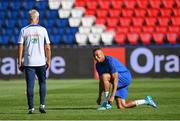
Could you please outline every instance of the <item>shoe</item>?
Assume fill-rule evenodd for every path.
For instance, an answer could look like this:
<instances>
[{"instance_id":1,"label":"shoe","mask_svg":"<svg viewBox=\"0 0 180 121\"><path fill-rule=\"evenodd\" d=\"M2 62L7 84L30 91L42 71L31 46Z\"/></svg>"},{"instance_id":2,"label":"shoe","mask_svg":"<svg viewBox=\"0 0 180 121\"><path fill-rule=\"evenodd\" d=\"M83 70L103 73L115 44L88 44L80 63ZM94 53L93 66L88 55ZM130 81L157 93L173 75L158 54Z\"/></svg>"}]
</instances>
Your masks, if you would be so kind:
<instances>
[{"instance_id":1,"label":"shoe","mask_svg":"<svg viewBox=\"0 0 180 121\"><path fill-rule=\"evenodd\" d=\"M157 109L158 107L154 100L153 100L151 96L146 96L145 99L147 103L147 105L150 105Z\"/></svg>"},{"instance_id":2,"label":"shoe","mask_svg":"<svg viewBox=\"0 0 180 121\"><path fill-rule=\"evenodd\" d=\"M112 107L109 103L105 102L98 108L98 111L104 110L108 110L112 109Z\"/></svg>"},{"instance_id":3,"label":"shoe","mask_svg":"<svg viewBox=\"0 0 180 121\"><path fill-rule=\"evenodd\" d=\"M32 113L36 110L33 108L28 110L28 114L34 114Z\"/></svg>"},{"instance_id":4,"label":"shoe","mask_svg":"<svg viewBox=\"0 0 180 121\"><path fill-rule=\"evenodd\" d=\"M40 105L39 110L41 113L46 113L45 109L45 105Z\"/></svg>"}]
</instances>

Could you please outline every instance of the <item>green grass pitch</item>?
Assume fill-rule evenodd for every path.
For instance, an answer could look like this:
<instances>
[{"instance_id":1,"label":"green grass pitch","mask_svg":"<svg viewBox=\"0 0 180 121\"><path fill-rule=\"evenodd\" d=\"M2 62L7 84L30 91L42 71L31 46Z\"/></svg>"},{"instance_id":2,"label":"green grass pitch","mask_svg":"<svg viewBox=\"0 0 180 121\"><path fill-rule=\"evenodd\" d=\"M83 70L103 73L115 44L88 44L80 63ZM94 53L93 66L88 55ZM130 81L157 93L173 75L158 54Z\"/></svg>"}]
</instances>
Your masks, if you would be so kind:
<instances>
[{"instance_id":1,"label":"green grass pitch","mask_svg":"<svg viewBox=\"0 0 180 121\"><path fill-rule=\"evenodd\" d=\"M142 99L147 95L151 95L157 103L159 107L157 110L149 106L144 105L131 109L118 110L114 104L112 110L101 111L97 111L97 107L96 103L98 87L98 81L92 79L68 80L47 80L47 91L46 106L47 114L40 114L38 110L39 104L39 98L38 85L37 80L35 86L35 113L31 115L27 114L27 102L25 94L25 81L21 80L5 81L0 80L0 120L13 120L11 119L22 120L121 120L119 119L128 120L172 120L180 119L180 79L134 79L133 82L129 88L129 94L128 99Z\"/></svg>"}]
</instances>

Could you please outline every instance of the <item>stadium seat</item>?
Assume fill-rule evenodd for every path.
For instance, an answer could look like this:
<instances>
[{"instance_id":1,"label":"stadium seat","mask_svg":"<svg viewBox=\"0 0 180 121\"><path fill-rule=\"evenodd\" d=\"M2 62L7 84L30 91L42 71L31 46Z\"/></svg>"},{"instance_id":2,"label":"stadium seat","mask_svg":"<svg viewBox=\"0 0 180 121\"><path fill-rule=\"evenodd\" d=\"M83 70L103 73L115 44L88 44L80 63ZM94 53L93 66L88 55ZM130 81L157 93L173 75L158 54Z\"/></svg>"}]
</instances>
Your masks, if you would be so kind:
<instances>
[{"instance_id":1,"label":"stadium seat","mask_svg":"<svg viewBox=\"0 0 180 121\"><path fill-rule=\"evenodd\" d=\"M93 16L86 16L82 18L82 25L84 26L88 26L88 27L92 26L95 22L95 17Z\"/></svg>"},{"instance_id":2,"label":"stadium seat","mask_svg":"<svg viewBox=\"0 0 180 121\"><path fill-rule=\"evenodd\" d=\"M116 17L112 18L107 18L107 26L110 27L114 27L118 25L118 18L114 18Z\"/></svg>"},{"instance_id":3,"label":"stadium seat","mask_svg":"<svg viewBox=\"0 0 180 121\"><path fill-rule=\"evenodd\" d=\"M172 9L168 8L163 8L165 9L160 9L161 16L168 17L170 17L172 14ZM176 7L176 9L177 9L177 8Z\"/></svg>"},{"instance_id":4,"label":"stadium seat","mask_svg":"<svg viewBox=\"0 0 180 121\"><path fill-rule=\"evenodd\" d=\"M1 11L0 12L0 20L4 20L5 18L5 12ZM16 11L16 13L17 13L17 12Z\"/></svg>"},{"instance_id":5,"label":"stadium seat","mask_svg":"<svg viewBox=\"0 0 180 121\"><path fill-rule=\"evenodd\" d=\"M132 17L134 12L133 9L122 9L122 16L127 17Z\"/></svg>"},{"instance_id":6,"label":"stadium seat","mask_svg":"<svg viewBox=\"0 0 180 121\"><path fill-rule=\"evenodd\" d=\"M17 1L15 2L10 2L8 8L9 9L11 9L13 11L19 11L21 7L21 3Z\"/></svg>"},{"instance_id":7,"label":"stadium seat","mask_svg":"<svg viewBox=\"0 0 180 121\"><path fill-rule=\"evenodd\" d=\"M108 26L106 28L106 32L115 32L117 28L116 26L110 26L112 27Z\"/></svg>"},{"instance_id":8,"label":"stadium seat","mask_svg":"<svg viewBox=\"0 0 180 121\"><path fill-rule=\"evenodd\" d=\"M69 34L76 35L74 34L78 32L78 27L67 27L65 30L66 34L71 35Z\"/></svg>"},{"instance_id":9,"label":"stadium seat","mask_svg":"<svg viewBox=\"0 0 180 121\"><path fill-rule=\"evenodd\" d=\"M75 42L75 36L70 34L71 35L63 35L63 40L64 44L71 45L73 45Z\"/></svg>"},{"instance_id":10,"label":"stadium seat","mask_svg":"<svg viewBox=\"0 0 180 121\"><path fill-rule=\"evenodd\" d=\"M155 26L157 22L157 19L153 17L146 17L146 19L145 17L146 25L151 26Z\"/></svg>"},{"instance_id":11,"label":"stadium seat","mask_svg":"<svg viewBox=\"0 0 180 121\"><path fill-rule=\"evenodd\" d=\"M97 17L96 20L96 24L101 24L105 25L106 23L106 19L103 17Z\"/></svg>"},{"instance_id":12,"label":"stadium seat","mask_svg":"<svg viewBox=\"0 0 180 121\"><path fill-rule=\"evenodd\" d=\"M83 33L76 33L76 36L75 34L77 44L81 46L82 45L87 45L88 39L87 34Z\"/></svg>"},{"instance_id":13,"label":"stadium seat","mask_svg":"<svg viewBox=\"0 0 180 121\"><path fill-rule=\"evenodd\" d=\"M61 0L61 4L63 9L71 9L72 8L74 4L74 0Z\"/></svg>"},{"instance_id":14,"label":"stadium seat","mask_svg":"<svg viewBox=\"0 0 180 121\"><path fill-rule=\"evenodd\" d=\"M112 32L103 32L105 33L101 33L101 35L102 41L104 45L112 45L114 38L114 34L116 33Z\"/></svg>"},{"instance_id":15,"label":"stadium seat","mask_svg":"<svg viewBox=\"0 0 180 121\"><path fill-rule=\"evenodd\" d=\"M128 33L129 29L129 27L125 26L117 26L117 31L116 29L117 33ZM122 35L121 34L121 36L122 36Z\"/></svg>"},{"instance_id":16,"label":"stadium seat","mask_svg":"<svg viewBox=\"0 0 180 121\"><path fill-rule=\"evenodd\" d=\"M59 17L62 18L66 18L70 17L71 13L71 10L67 9L59 9L58 12Z\"/></svg>"},{"instance_id":17,"label":"stadium seat","mask_svg":"<svg viewBox=\"0 0 180 121\"><path fill-rule=\"evenodd\" d=\"M131 22L131 18L127 17L120 17L119 20L121 26L130 26Z\"/></svg>"},{"instance_id":18,"label":"stadium seat","mask_svg":"<svg viewBox=\"0 0 180 121\"><path fill-rule=\"evenodd\" d=\"M143 32L141 33L140 34L140 40L141 40L143 45L151 45L151 43L152 35L149 33Z\"/></svg>"},{"instance_id":19,"label":"stadium seat","mask_svg":"<svg viewBox=\"0 0 180 121\"><path fill-rule=\"evenodd\" d=\"M139 8L142 8L147 9L149 5L149 0L137 0L137 4Z\"/></svg>"},{"instance_id":20,"label":"stadium seat","mask_svg":"<svg viewBox=\"0 0 180 121\"><path fill-rule=\"evenodd\" d=\"M142 28L143 32L148 33L153 33L155 31L154 26L143 26Z\"/></svg>"},{"instance_id":21,"label":"stadium seat","mask_svg":"<svg viewBox=\"0 0 180 121\"><path fill-rule=\"evenodd\" d=\"M180 1L179 0L175 0L176 2L176 6L179 7L180 7Z\"/></svg>"},{"instance_id":22,"label":"stadium seat","mask_svg":"<svg viewBox=\"0 0 180 121\"><path fill-rule=\"evenodd\" d=\"M52 35L54 36L50 36L50 41L51 39L52 44L57 45L61 43L61 39L62 40L60 35Z\"/></svg>"},{"instance_id":23,"label":"stadium seat","mask_svg":"<svg viewBox=\"0 0 180 121\"><path fill-rule=\"evenodd\" d=\"M129 29L131 33L140 33L141 31L141 27L139 26L131 26Z\"/></svg>"},{"instance_id":24,"label":"stadium seat","mask_svg":"<svg viewBox=\"0 0 180 121\"><path fill-rule=\"evenodd\" d=\"M168 31L174 33L172 32L177 33L180 31L180 27L178 26L168 26Z\"/></svg>"},{"instance_id":25,"label":"stadium seat","mask_svg":"<svg viewBox=\"0 0 180 121\"><path fill-rule=\"evenodd\" d=\"M92 33L99 33L99 34L104 32L105 30L105 26L103 25L94 25L96 26L92 26L91 29Z\"/></svg>"},{"instance_id":26,"label":"stadium seat","mask_svg":"<svg viewBox=\"0 0 180 121\"><path fill-rule=\"evenodd\" d=\"M98 2L96 1L90 0L86 0L86 5L88 9L96 9L98 6Z\"/></svg>"},{"instance_id":27,"label":"stadium seat","mask_svg":"<svg viewBox=\"0 0 180 121\"><path fill-rule=\"evenodd\" d=\"M165 8L173 8L175 1L173 0L162 0L163 4Z\"/></svg>"},{"instance_id":28,"label":"stadium seat","mask_svg":"<svg viewBox=\"0 0 180 121\"><path fill-rule=\"evenodd\" d=\"M77 17L79 18L71 18L73 17L69 18L69 23L70 27L76 27L80 26L81 22L81 18Z\"/></svg>"},{"instance_id":29,"label":"stadium seat","mask_svg":"<svg viewBox=\"0 0 180 121\"><path fill-rule=\"evenodd\" d=\"M85 7L86 3L86 1L84 0L76 0L75 2L75 6L80 7Z\"/></svg>"},{"instance_id":30,"label":"stadium seat","mask_svg":"<svg viewBox=\"0 0 180 121\"><path fill-rule=\"evenodd\" d=\"M167 39L170 44L177 44L177 42L178 34L170 32L168 32L167 35Z\"/></svg>"},{"instance_id":31,"label":"stadium seat","mask_svg":"<svg viewBox=\"0 0 180 121\"><path fill-rule=\"evenodd\" d=\"M93 15L93 17L96 13L95 9L86 9L85 14L86 15Z\"/></svg>"},{"instance_id":32,"label":"stadium seat","mask_svg":"<svg viewBox=\"0 0 180 121\"><path fill-rule=\"evenodd\" d=\"M123 5L123 0L112 0L110 1L112 5L112 8L117 9L121 9Z\"/></svg>"},{"instance_id":33,"label":"stadium seat","mask_svg":"<svg viewBox=\"0 0 180 121\"><path fill-rule=\"evenodd\" d=\"M156 25L155 30L158 34L159 32L162 33L166 33L167 31L167 26L157 26Z\"/></svg>"},{"instance_id":34,"label":"stadium seat","mask_svg":"<svg viewBox=\"0 0 180 121\"><path fill-rule=\"evenodd\" d=\"M96 12L96 16L99 17L107 17L108 15L108 10L106 9L97 9Z\"/></svg>"},{"instance_id":35,"label":"stadium seat","mask_svg":"<svg viewBox=\"0 0 180 121\"><path fill-rule=\"evenodd\" d=\"M128 33L127 36L128 40L131 45L137 45L138 44L139 34L137 33Z\"/></svg>"},{"instance_id":36,"label":"stadium seat","mask_svg":"<svg viewBox=\"0 0 180 121\"><path fill-rule=\"evenodd\" d=\"M8 1L4 1L2 2L1 2L0 6L0 10L4 11L8 9L8 3L9 5Z\"/></svg>"},{"instance_id":37,"label":"stadium seat","mask_svg":"<svg viewBox=\"0 0 180 121\"><path fill-rule=\"evenodd\" d=\"M54 26L54 20L50 19L52 20L48 20L46 19L42 21L44 22L43 23L45 27L49 28L53 28Z\"/></svg>"},{"instance_id":38,"label":"stadium seat","mask_svg":"<svg viewBox=\"0 0 180 121\"><path fill-rule=\"evenodd\" d=\"M55 20L55 24L57 27L61 27L64 28L68 26L69 24L68 19L57 19Z\"/></svg>"},{"instance_id":39,"label":"stadium seat","mask_svg":"<svg viewBox=\"0 0 180 121\"><path fill-rule=\"evenodd\" d=\"M120 15L120 10L118 9L109 9L109 16L112 17L119 17Z\"/></svg>"},{"instance_id":40,"label":"stadium seat","mask_svg":"<svg viewBox=\"0 0 180 121\"><path fill-rule=\"evenodd\" d=\"M150 0L150 4L152 8L160 8L160 7L162 3L161 4L162 0Z\"/></svg>"},{"instance_id":41,"label":"stadium seat","mask_svg":"<svg viewBox=\"0 0 180 121\"><path fill-rule=\"evenodd\" d=\"M85 34L89 34L91 31L91 27L87 27L81 26L79 28L79 33Z\"/></svg>"},{"instance_id":42,"label":"stadium seat","mask_svg":"<svg viewBox=\"0 0 180 121\"><path fill-rule=\"evenodd\" d=\"M180 16L180 8L174 8L173 10L173 14L176 16Z\"/></svg>"},{"instance_id":43,"label":"stadium seat","mask_svg":"<svg viewBox=\"0 0 180 121\"><path fill-rule=\"evenodd\" d=\"M134 26L142 26L144 23L144 18L142 17L133 17L132 20Z\"/></svg>"},{"instance_id":44,"label":"stadium seat","mask_svg":"<svg viewBox=\"0 0 180 121\"><path fill-rule=\"evenodd\" d=\"M88 33L88 38L91 45L99 45L101 40L101 38L100 34L94 33L90 33L89 35Z\"/></svg>"},{"instance_id":45,"label":"stadium seat","mask_svg":"<svg viewBox=\"0 0 180 121\"><path fill-rule=\"evenodd\" d=\"M146 9L142 8L137 8L139 9L134 9L135 15L137 17L145 17L146 15Z\"/></svg>"},{"instance_id":46,"label":"stadium seat","mask_svg":"<svg viewBox=\"0 0 180 121\"><path fill-rule=\"evenodd\" d=\"M49 8L52 9L56 9L56 10L60 8L61 0L48 0Z\"/></svg>"},{"instance_id":47,"label":"stadium seat","mask_svg":"<svg viewBox=\"0 0 180 121\"><path fill-rule=\"evenodd\" d=\"M124 0L124 3L127 9L128 8L134 9L136 5L136 1L134 0Z\"/></svg>"},{"instance_id":48,"label":"stadium seat","mask_svg":"<svg viewBox=\"0 0 180 121\"><path fill-rule=\"evenodd\" d=\"M2 45L8 45L9 41L9 35L5 35L1 36L2 41L0 43Z\"/></svg>"},{"instance_id":49,"label":"stadium seat","mask_svg":"<svg viewBox=\"0 0 180 121\"><path fill-rule=\"evenodd\" d=\"M115 40L116 44L121 45L125 45L126 38L126 34L122 33L116 33L115 38Z\"/></svg>"},{"instance_id":50,"label":"stadium seat","mask_svg":"<svg viewBox=\"0 0 180 121\"><path fill-rule=\"evenodd\" d=\"M153 33L153 38L156 44L159 45L164 44L164 34L162 33Z\"/></svg>"},{"instance_id":51,"label":"stadium seat","mask_svg":"<svg viewBox=\"0 0 180 121\"><path fill-rule=\"evenodd\" d=\"M169 17L159 17L158 20L160 26L168 26L169 22Z\"/></svg>"},{"instance_id":52,"label":"stadium seat","mask_svg":"<svg viewBox=\"0 0 180 121\"><path fill-rule=\"evenodd\" d=\"M39 1L35 3L35 8L40 11L41 10L46 10L48 7L48 1Z\"/></svg>"},{"instance_id":53,"label":"stadium seat","mask_svg":"<svg viewBox=\"0 0 180 121\"><path fill-rule=\"evenodd\" d=\"M59 28L51 28L53 36L54 35L60 35L61 36L65 34L65 29L63 28L57 27Z\"/></svg>"},{"instance_id":54,"label":"stadium seat","mask_svg":"<svg viewBox=\"0 0 180 121\"><path fill-rule=\"evenodd\" d=\"M98 2L100 9L109 9L110 7L110 1L108 0L98 0Z\"/></svg>"},{"instance_id":55,"label":"stadium seat","mask_svg":"<svg viewBox=\"0 0 180 121\"><path fill-rule=\"evenodd\" d=\"M171 19L172 23L172 25L179 26L180 26L180 16L176 17L172 17Z\"/></svg>"},{"instance_id":56,"label":"stadium seat","mask_svg":"<svg viewBox=\"0 0 180 121\"><path fill-rule=\"evenodd\" d=\"M85 11L85 9L81 7L77 7L72 9L71 8L71 13L72 17L76 18L77 17L82 17L84 15Z\"/></svg>"},{"instance_id":57,"label":"stadium seat","mask_svg":"<svg viewBox=\"0 0 180 121\"><path fill-rule=\"evenodd\" d=\"M56 10L49 10L51 11L46 11L46 17L52 19L54 19L58 17L58 11Z\"/></svg>"},{"instance_id":58,"label":"stadium seat","mask_svg":"<svg viewBox=\"0 0 180 121\"><path fill-rule=\"evenodd\" d=\"M159 14L159 9L155 8L149 8L151 9L147 9L148 16L153 17L157 17Z\"/></svg>"}]
</instances>

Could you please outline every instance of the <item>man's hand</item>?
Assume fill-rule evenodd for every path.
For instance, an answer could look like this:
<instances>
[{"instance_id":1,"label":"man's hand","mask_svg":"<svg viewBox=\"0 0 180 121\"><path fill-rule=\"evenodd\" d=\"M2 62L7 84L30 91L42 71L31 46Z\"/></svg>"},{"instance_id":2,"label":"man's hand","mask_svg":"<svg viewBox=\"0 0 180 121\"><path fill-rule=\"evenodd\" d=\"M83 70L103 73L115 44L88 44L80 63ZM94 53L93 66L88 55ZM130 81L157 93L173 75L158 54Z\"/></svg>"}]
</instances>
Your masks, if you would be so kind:
<instances>
[{"instance_id":1,"label":"man's hand","mask_svg":"<svg viewBox=\"0 0 180 121\"><path fill-rule=\"evenodd\" d=\"M24 70L24 65L21 63L19 63L18 66L19 69L22 73Z\"/></svg>"},{"instance_id":2,"label":"man's hand","mask_svg":"<svg viewBox=\"0 0 180 121\"><path fill-rule=\"evenodd\" d=\"M46 70L50 68L50 62L46 62Z\"/></svg>"},{"instance_id":3,"label":"man's hand","mask_svg":"<svg viewBox=\"0 0 180 121\"><path fill-rule=\"evenodd\" d=\"M111 96L108 101L110 105L111 104L112 105L114 100L114 96Z\"/></svg>"},{"instance_id":4,"label":"man's hand","mask_svg":"<svg viewBox=\"0 0 180 121\"><path fill-rule=\"evenodd\" d=\"M98 97L97 102L98 105L101 105L101 97Z\"/></svg>"}]
</instances>

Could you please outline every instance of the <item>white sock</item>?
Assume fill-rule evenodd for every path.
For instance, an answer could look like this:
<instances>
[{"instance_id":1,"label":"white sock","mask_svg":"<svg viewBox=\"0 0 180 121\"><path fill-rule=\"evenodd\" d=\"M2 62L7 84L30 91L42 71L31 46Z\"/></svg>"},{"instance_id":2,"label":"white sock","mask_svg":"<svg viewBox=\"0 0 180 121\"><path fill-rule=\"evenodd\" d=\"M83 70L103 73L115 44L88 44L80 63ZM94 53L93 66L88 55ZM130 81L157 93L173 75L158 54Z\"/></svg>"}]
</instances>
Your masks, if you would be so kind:
<instances>
[{"instance_id":1,"label":"white sock","mask_svg":"<svg viewBox=\"0 0 180 121\"><path fill-rule=\"evenodd\" d=\"M142 100L135 100L135 102L136 106L141 105L147 104L146 100L144 99L140 99Z\"/></svg>"},{"instance_id":2,"label":"white sock","mask_svg":"<svg viewBox=\"0 0 180 121\"><path fill-rule=\"evenodd\" d=\"M106 102L108 102L109 94L109 92L108 91L104 92L105 103Z\"/></svg>"}]
</instances>

